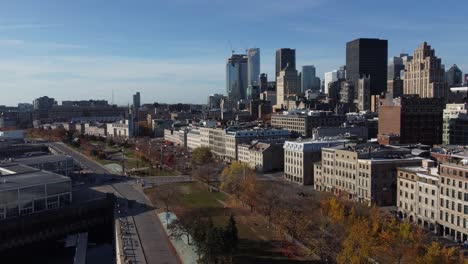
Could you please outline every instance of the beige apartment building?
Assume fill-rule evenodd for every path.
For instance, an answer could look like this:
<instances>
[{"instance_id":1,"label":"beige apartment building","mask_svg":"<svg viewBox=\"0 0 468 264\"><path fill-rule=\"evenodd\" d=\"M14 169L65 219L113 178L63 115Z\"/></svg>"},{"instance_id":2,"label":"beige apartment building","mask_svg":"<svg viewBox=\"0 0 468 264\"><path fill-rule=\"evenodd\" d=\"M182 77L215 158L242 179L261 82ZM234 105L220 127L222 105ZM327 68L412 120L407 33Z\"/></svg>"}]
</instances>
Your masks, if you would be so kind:
<instances>
[{"instance_id":1,"label":"beige apartment building","mask_svg":"<svg viewBox=\"0 0 468 264\"><path fill-rule=\"evenodd\" d=\"M348 140L340 139L330 140L308 140L286 141L283 146L284 150L284 179L302 185L312 185L314 182L314 163L315 163L321 160L321 148L347 144Z\"/></svg>"},{"instance_id":2,"label":"beige apartment building","mask_svg":"<svg viewBox=\"0 0 468 264\"><path fill-rule=\"evenodd\" d=\"M397 187L397 208L399 219L407 219L411 222L415 222L429 230L436 232L438 215L439 187L439 178L437 173L437 169L434 165L434 161L430 160L422 160L422 166L406 167L401 167L397 169L398 180Z\"/></svg>"},{"instance_id":3,"label":"beige apartment building","mask_svg":"<svg viewBox=\"0 0 468 264\"><path fill-rule=\"evenodd\" d=\"M458 241L468 241L468 155L465 159L456 163L446 163L440 164L440 185L439 222L442 235L449 236Z\"/></svg>"},{"instance_id":4,"label":"beige apartment building","mask_svg":"<svg viewBox=\"0 0 468 264\"><path fill-rule=\"evenodd\" d=\"M445 83L445 70L441 62L441 59L435 56L435 50L431 48L431 46L424 42L414 51L413 59L406 64L405 69L403 94L418 95L423 98L447 98L448 94L448 90Z\"/></svg>"},{"instance_id":5,"label":"beige apartment building","mask_svg":"<svg viewBox=\"0 0 468 264\"><path fill-rule=\"evenodd\" d=\"M396 206L396 183L397 181L396 168L402 166L417 166L421 164L421 159L412 157L409 150L403 149L396 149L375 144L361 144L361 145L341 147L331 147L322 149L322 159L321 163L316 164L317 172L314 176L314 186L316 190L332 192L338 195L345 194L351 199L370 205L374 203L379 206Z\"/></svg>"},{"instance_id":6,"label":"beige apartment building","mask_svg":"<svg viewBox=\"0 0 468 264\"><path fill-rule=\"evenodd\" d=\"M238 144L238 160L243 163L248 164L250 168L254 169L258 171L265 172L279 170L283 169L284 165L283 155L283 151L282 144L278 143L272 143L258 142L258 141L251 144Z\"/></svg>"}]
</instances>

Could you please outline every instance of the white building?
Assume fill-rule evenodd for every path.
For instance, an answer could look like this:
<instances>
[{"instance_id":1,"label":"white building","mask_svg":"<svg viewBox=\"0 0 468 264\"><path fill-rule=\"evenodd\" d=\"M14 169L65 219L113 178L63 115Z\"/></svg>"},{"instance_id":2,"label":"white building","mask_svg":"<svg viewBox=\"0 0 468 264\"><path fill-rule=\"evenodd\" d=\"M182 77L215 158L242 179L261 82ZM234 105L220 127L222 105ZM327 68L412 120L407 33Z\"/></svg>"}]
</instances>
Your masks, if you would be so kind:
<instances>
[{"instance_id":1,"label":"white building","mask_svg":"<svg viewBox=\"0 0 468 264\"><path fill-rule=\"evenodd\" d=\"M335 71L327 72L324 75L324 93L327 94L328 94L329 90L328 91L329 85L329 83L333 82L338 80L338 72L337 70L333 70Z\"/></svg>"},{"instance_id":2,"label":"white building","mask_svg":"<svg viewBox=\"0 0 468 264\"><path fill-rule=\"evenodd\" d=\"M187 147L189 150L193 150L197 148L201 147L201 140L200 129L196 128L191 128L187 133Z\"/></svg>"},{"instance_id":3,"label":"white building","mask_svg":"<svg viewBox=\"0 0 468 264\"><path fill-rule=\"evenodd\" d=\"M133 136L133 131L131 130L131 126L129 126L128 120L126 120L122 122L111 123L107 124L107 136L111 138L122 138L127 139Z\"/></svg>"},{"instance_id":4,"label":"white building","mask_svg":"<svg viewBox=\"0 0 468 264\"><path fill-rule=\"evenodd\" d=\"M287 141L284 144L284 179L303 185L309 185L314 183L314 163L321 160L321 149L324 147L331 147L339 145L343 145L349 140L339 139L336 139L327 141L319 140L309 140Z\"/></svg>"}]
</instances>

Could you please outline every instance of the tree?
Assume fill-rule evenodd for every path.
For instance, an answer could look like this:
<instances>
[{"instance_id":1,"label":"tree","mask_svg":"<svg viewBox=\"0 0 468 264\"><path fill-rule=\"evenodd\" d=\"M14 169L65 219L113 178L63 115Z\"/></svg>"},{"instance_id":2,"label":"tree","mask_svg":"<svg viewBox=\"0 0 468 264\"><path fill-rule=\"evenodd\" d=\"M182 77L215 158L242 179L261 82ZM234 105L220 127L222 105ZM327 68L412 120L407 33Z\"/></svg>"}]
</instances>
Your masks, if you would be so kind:
<instances>
[{"instance_id":1,"label":"tree","mask_svg":"<svg viewBox=\"0 0 468 264\"><path fill-rule=\"evenodd\" d=\"M211 190L210 185L210 184L212 180L212 172L210 166L200 166L193 170L192 174L194 178L198 179L206 185L209 190Z\"/></svg>"},{"instance_id":2,"label":"tree","mask_svg":"<svg viewBox=\"0 0 468 264\"><path fill-rule=\"evenodd\" d=\"M277 209L281 201L280 196L281 198L281 189L279 188L277 183L269 181L262 181L259 185L259 192L257 198L258 204L257 206L262 214L267 218L268 228L270 228L273 216Z\"/></svg>"},{"instance_id":3,"label":"tree","mask_svg":"<svg viewBox=\"0 0 468 264\"><path fill-rule=\"evenodd\" d=\"M342 251L338 254L337 259L338 263L354 264L367 263L375 254L375 241L371 235L371 227L367 219L357 219L350 227L347 236L343 242L343 247Z\"/></svg>"},{"instance_id":4,"label":"tree","mask_svg":"<svg viewBox=\"0 0 468 264\"><path fill-rule=\"evenodd\" d=\"M329 200L329 217L335 222L342 222L344 219L345 212L344 210L344 206L340 201L339 199L335 197L331 197Z\"/></svg>"},{"instance_id":5,"label":"tree","mask_svg":"<svg viewBox=\"0 0 468 264\"><path fill-rule=\"evenodd\" d=\"M165 211L169 213L170 206L176 202L176 201L179 196L174 186L170 185L165 185L158 187L159 191L157 195L164 205Z\"/></svg>"},{"instance_id":6,"label":"tree","mask_svg":"<svg viewBox=\"0 0 468 264\"><path fill-rule=\"evenodd\" d=\"M229 251L236 250L238 245L238 231L235 218L234 215L231 214L229 221L225 229L224 236L225 240L225 244L228 250Z\"/></svg>"},{"instance_id":7,"label":"tree","mask_svg":"<svg viewBox=\"0 0 468 264\"><path fill-rule=\"evenodd\" d=\"M426 246L425 254L418 258L416 262L416 263L421 264L443 264L456 263L457 259L455 254L456 252L456 248L454 247L449 248L443 247L437 242L432 242L431 244Z\"/></svg>"},{"instance_id":8,"label":"tree","mask_svg":"<svg viewBox=\"0 0 468 264\"><path fill-rule=\"evenodd\" d=\"M258 191L258 182L255 176L251 173L249 173L246 177L246 178L242 180L241 187L240 199L250 207L250 211L253 212L253 209L257 203Z\"/></svg>"},{"instance_id":9,"label":"tree","mask_svg":"<svg viewBox=\"0 0 468 264\"><path fill-rule=\"evenodd\" d=\"M241 201L241 196L243 189L243 181L250 177L255 177L255 172L251 169L245 164L238 162L233 162L232 164L224 169L221 175L221 189L231 194L236 199Z\"/></svg>"},{"instance_id":10,"label":"tree","mask_svg":"<svg viewBox=\"0 0 468 264\"><path fill-rule=\"evenodd\" d=\"M194 149L192 153L192 157L191 161L192 165L197 165L199 166L204 165L212 161L212 157L211 150L207 147L200 147L195 149Z\"/></svg>"},{"instance_id":11,"label":"tree","mask_svg":"<svg viewBox=\"0 0 468 264\"><path fill-rule=\"evenodd\" d=\"M395 220L393 220L384 228L379 235L380 247L385 254L383 255L390 260L389 262L401 264L404 258L410 259L418 253L416 251L422 240L422 236L421 231L417 228L413 228L413 226L407 221L400 223Z\"/></svg>"},{"instance_id":12,"label":"tree","mask_svg":"<svg viewBox=\"0 0 468 264\"><path fill-rule=\"evenodd\" d=\"M172 221L170 225L169 223L168 229L170 232L170 236L171 236L177 239L181 239L184 235L186 237L188 245L191 245L190 237L193 231L194 226L193 225L193 221L188 217L182 217Z\"/></svg>"}]
</instances>

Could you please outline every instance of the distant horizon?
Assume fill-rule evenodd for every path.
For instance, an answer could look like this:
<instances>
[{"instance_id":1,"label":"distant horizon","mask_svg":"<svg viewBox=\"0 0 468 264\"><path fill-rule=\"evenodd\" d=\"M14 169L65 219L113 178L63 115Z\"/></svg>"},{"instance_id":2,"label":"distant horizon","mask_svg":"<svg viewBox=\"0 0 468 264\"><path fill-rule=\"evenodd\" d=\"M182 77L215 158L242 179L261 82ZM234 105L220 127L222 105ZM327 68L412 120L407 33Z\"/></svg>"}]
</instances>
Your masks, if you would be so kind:
<instances>
[{"instance_id":1,"label":"distant horizon","mask_svg":"<svg viewBox=\"0 0 468 264\"><path fill-rule=\"evenodd\" d=\"M411 55L418 46L425 41L433 48L447 70L455 63L464 73L468 71L468 53L466 47L468 41L466 17L467 2L420 3L408 1L379 2L364 0L358 3L341 0L298 0L287 2L276 0L239 1L234 5L224 1L199 0L195 3L189 0L121 2L99 1L64 2L49 0L39 2L31 0L20 0L0 5L0 92L0 105L13 106L20 102L32 103L34 99L44 95L54 97L57 101L99 99L111 102L113 90L116 105L126 105L132 101L131 95L140 90L142 102L186 103L205 104L208 96L215 93L225 94L225 63L233 48L237 53L244 54L246 48L257 47L261 52L261 73L267 73L271 82L275 74L275 51L279 48L296 48L296 67L299 72L304 65L315 65L318 77L323 80L324 74L346 64L345 50L346 42L360 37L385 39L389 41L388 58L404 53Z\"/></svg>"}]
</instances>

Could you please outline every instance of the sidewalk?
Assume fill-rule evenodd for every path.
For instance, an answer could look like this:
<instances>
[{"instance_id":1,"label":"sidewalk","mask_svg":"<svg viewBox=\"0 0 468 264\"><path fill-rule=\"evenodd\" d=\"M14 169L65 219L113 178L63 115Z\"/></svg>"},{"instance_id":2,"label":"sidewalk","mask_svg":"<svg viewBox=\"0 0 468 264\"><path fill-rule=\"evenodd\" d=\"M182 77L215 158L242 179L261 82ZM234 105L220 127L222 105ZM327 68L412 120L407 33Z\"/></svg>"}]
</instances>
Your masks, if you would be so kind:
<instances>
[{"instance_id":1,"label":"sidewalk","mask_svg":"<svg viewBox=\"0 0 468 264\"><path fill-rule=\"evenodd\" d=\"M168 219L166 219L166 213L162 213L158 214L160 220L166 233L177 252L183 264L197 264L198 255L193 245L188 245L186 236L184 236L179 239L174 238L170 236L170 232L167 228L168 223L169 224L177 218L175 214L168 212Z\"/></svg>"}]
</instances>

